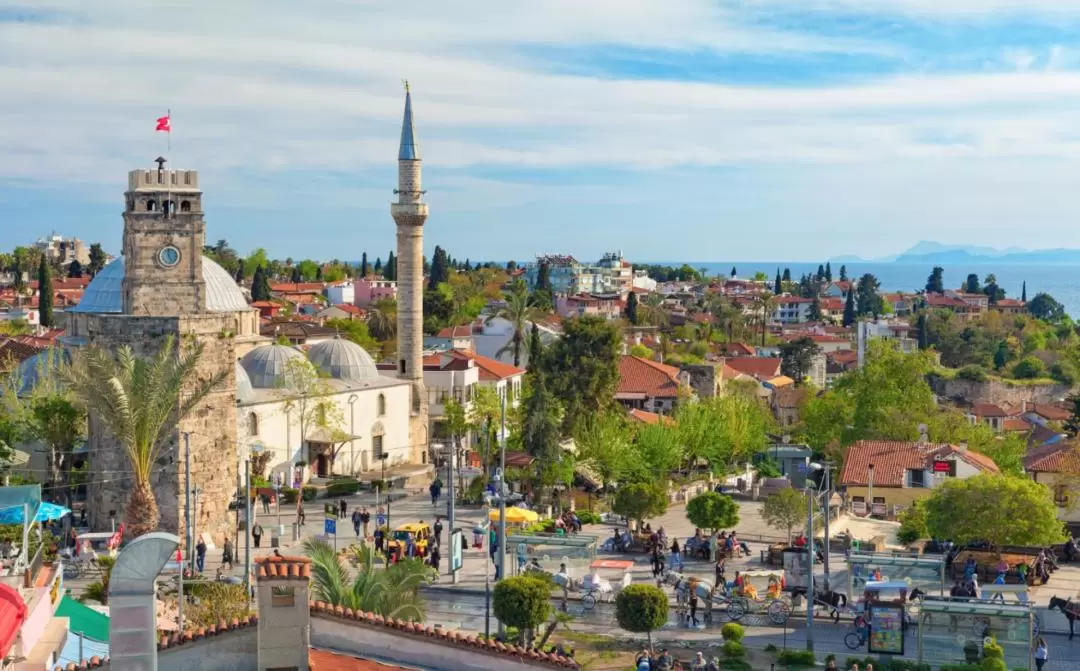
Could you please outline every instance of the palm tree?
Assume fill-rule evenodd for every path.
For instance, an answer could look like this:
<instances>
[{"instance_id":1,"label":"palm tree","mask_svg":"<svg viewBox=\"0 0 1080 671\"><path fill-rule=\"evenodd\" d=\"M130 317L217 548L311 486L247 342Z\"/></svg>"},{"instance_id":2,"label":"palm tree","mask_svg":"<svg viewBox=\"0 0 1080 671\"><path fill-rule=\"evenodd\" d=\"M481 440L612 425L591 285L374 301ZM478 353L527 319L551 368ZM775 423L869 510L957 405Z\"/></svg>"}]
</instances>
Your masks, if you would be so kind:
<instances>
[{"instance_id":1,"label":"palm tree","mask_svg":"<svg viewBox=\"0 0 1080 671\"><path fill-rule=\"evenodd\" d=\"M507 305L501 308L486 319L485 323L489 323L497 318L503 318L509 322L513 330L511 340L498 351L495 355L497 359L507 352L513 352L513 365L520 368L521 354L526 338L526 331L530 322L539 316L539 312L533 305L527 292L520 286L515 286L514 290L506 294Z\"/></svg>"},{"instance_id":2,"label":"palm tree","mask_svg":"<svg viewBox=\"0 0 1080 671\"><path fill-rule=\"evenodd\" d=\"M375 613L387 618L404 619L410 621L424 621L426 613L425 602L417 589L428 583L434 571L419 560L401 560L383 570L376 570L376 554L372 546L364 543L352 549L351 562L355 570L355 576L350 576L350 572L330 543L314 539L306 539L303 543L304 553L311 559L314 598L330 604L359 611Z\"/></svg>"},{"instance_id":3,"label":"palm tree","mask_svg":"<svg viewBox=\"0 0 1080 671\"><path fill-rule=\"evenodd\" d=\"M369 331L373 337L381 341L392 340L396 334L396 314L397 308L395 300L384 299L377 302L369 312L367 320Z\"/></svg>"},{"instance_id":4,"label":"palm tree","mask_svg":"<svg viewBox=\"0 0 1080 671\"><path fill-rule=\"evenodd\" d=\"M228 371L222 370L206 379L196 379L195 373L204 348L200 342L179 352L171 335L153 357L137 357L129 346L120 347L115 356L95 347L79 353L70 370L68 384L78 402L119 441L129 461L134 477L130 496L125 511L125 517L134 538L156 530L161 519L151 482L159 456L178 424L206 399L222 382Z\"/></svg>"},{"instance_id":5,"label":"palm tree","mask_svg":"<svg viewBox=\"0 0 1080 671\"><path fill-rule=\"evenodd\" d=\"M669 322L667 314L663 307L664 297L654 291L647 295L642 303L639 307L640 321L645 324L662 327L667 326Z\"/></svg>"}]
</instances>

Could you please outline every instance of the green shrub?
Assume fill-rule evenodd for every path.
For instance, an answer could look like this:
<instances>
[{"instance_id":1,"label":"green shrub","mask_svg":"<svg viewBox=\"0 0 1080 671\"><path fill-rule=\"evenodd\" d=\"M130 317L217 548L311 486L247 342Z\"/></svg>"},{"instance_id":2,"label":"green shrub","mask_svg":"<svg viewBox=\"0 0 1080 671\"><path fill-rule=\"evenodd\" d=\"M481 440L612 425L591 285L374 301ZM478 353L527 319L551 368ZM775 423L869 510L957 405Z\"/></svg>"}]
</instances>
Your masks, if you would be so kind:
<instances>
[{"instance_id":1,"label":"green shrub","mask_svg":"<svg viewBox=\"0 0 1080 671\"><path fill-rule=\"evenodd\" d=\"M814 666L817 661L813 652L808 650L803 650L787 649L780 652L778 659L779 663L786 666Z\"/></svg>"},{"instance_id":2,"label":"green shrub","mask_svg":"<svg viewBox=\"0 0 1080 671\"><path fill-rule=\"evenodd\" d=\"M1034 379L1046 376L1046 366L1041 360L1034 356L1027 356L1015 364L1012 369L1013 376L1018 379Z\"/></svg>"},{"instance_id":3,"label":"green shrub","mask_svg":"<svg viewBox=\"0 0 1080 671\"><path fill-rule=\"evenodd\" d=\"M923 538L928 538L930 534L927 528L927 516L924 501L917 501L912 507L902 512L899 517L901 525L896 537L902 544L909 544Z\"/></svg>"},{"instance_id":4,"label":"green shrub","mask_svg":"<svg viewBox=\"0 0 1080 671\"><path fill-rule=\"evenodd\" d=\"M940 671L981 671L980 665L976 664L947 664L940 667Z\"/></svg>"},{"instance_id":5,"label":"green shrub","mask_svg":"<svg viewBox=\"0 0 1080 671\"><path fill-rule=\"evenodd\" d=\"M981 667L982 671L1008 671L1008 667L1004 659L1004 652L1002 647L994 640L983 646L983 658L981 662Z\"/></svg>"},{"instance_id":6,"label":"green shrub","mask_svg":"<svg viewBox=\"0 0 1080 671\"><path fill-rule=\"evenodd\" d=\"M956 378L977 382L985 382L988 376L985 368L977 364L969 364L959 369L956 373Z\"/></svg>"},{"instance_id":7,"label":"green shrub","mask_svg":"<svg viewBox=\"0 0 1080 671\"><path fill-rule=\"evenodd\" d=\"M295 504L297 500L297 490L293 488L285 487L280 491L285 504ZM318 494L318 489L312 486L304 486L302 491L303 501L312 501L316 499Z\"/></svg>"},{"instance_id":8,"label":"green shrub","mask_svg":"<svg viewBox=\"0 0 1080 671\"><path fill-rule=\"evenodd\" d=\"M592 524L597 524L601 523L601 518L599 513L586 510L587 511L576 511L579 519L583 525Z\"/></svg>"},{"instance_id":9,"label":"green shrub","mask_svg":"<svg viewBox=\"0 0 1080 671\"><path fill-rule=\"evenodd\" d=\"M746 634L743 626L737 623L732 622L724 625L721 630L721 634L724 641L741 642Z\"/></svg>"},{"instance_id":10,"label":"green shrub","mask_svg":"<svg viewBox=\"0 0 1080 671\"><path fill-rule=\"evenodd\" d=\"M348 496L356 494L360 488L360 483L354 479L349 478L336 480L330 483L327 487L327 495L331 497Z\"/></svg>"},{"instance_id":11,"label":"green shrub","mask_svg":"<svg viewBox=\"0 0 1080 671\"><path fill-rule=\"evenodd\" d=\"M720 647L725 657L737 659L745 657L746 651L742 643L735 641L727 641Z\"/></svg>"},{"instance_id":12,"label":"green shrub","mask_svg":"<svg viewBox=\"0 0 1080 671\"><path fill-rule=\"evenodd\" d=\"M380 479L376 479L371 481L368 485L369 491L374 491L377 489L381 492L385 492L387 488L387 482ZM483 487L481 483L481 491ZM478 478L473 481L479 480Z\"/></svg>"},{"instance_id":13,"label":"green shrub","mask_svg":"<svg viewBox=\"0 0 1080 671\"><path fill-rule=\"evenodd\" d=\"M728 659L722 662L723 671L755 671L748 662L740 659Z\"/></svg>"},{"instance_id":14,"label":"green shrub","mask_svg":"<svg viewBox=\"0 0 1080 671\"><path fill-rule=\"evenodd\" d=\"M764 650L767 652L776 652L778 649L776 645L771 643L765 646Z\"/></svg>"}]
</instances>

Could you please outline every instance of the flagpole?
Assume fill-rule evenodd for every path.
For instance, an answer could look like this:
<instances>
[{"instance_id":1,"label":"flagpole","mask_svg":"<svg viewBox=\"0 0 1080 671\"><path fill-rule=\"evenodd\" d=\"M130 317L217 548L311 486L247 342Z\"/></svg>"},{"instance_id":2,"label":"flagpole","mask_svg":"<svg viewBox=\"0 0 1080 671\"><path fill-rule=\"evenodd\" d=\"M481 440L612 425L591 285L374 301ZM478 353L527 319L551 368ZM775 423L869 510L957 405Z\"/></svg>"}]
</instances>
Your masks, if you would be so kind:
<instances>
[{"instance_id":1,"label":"flagpole","mask_svg":"<svg viewBox=\"0 0 1080 671\"><path fill-rule=\"evenodd\" d=\"M171 109L167 109L167 117L169 120L169 127L167 133L167 153L171 153Z\"/></svg>"}]
</instances>

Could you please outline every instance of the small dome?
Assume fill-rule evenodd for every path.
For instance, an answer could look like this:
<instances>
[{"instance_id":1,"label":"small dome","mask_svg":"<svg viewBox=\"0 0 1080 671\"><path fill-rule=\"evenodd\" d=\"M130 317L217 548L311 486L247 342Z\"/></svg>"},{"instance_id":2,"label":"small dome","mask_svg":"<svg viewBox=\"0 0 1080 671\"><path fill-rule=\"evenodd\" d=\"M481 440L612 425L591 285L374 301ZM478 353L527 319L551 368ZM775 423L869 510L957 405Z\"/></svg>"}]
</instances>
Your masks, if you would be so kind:
<instances>
[{"instance_id":1,"label":"small dome","mask_svg":"<svg viewBox=\"0 0 1080 671\"><path fill-rule=\"evenodd\" d=\"M246 372L252 387L269 389L282 387L284 380L287 362L292 359L306 360L301 352L294 348L283 345L274 344L254 349L241 359L241 365Z\"/></svg>"},{"instance_id":2,"label":"small dome","mask_svg":"<svg viewBox=\"0 0 1080 671\"><path fill-rule=\"evenodd\" d=\"M356 381L378 379L379 375L375 362L368 352L358 345L348 340L335 337L334 339L323 341L312 346L308 352L308 357L313 365L332 378L347 381Z\"/></svg>"},{"instance_id":3,"label":"small dome","mask_svg":"<svg viewBox=\"0 0 1080 671\"><path fill-rule=\"evenodd\" d=\"M236 388L236 393L237 401L241 403L246 402L252 399L254 395L254 390L249 376L244 368L238 360L235 364Z\"/></svg>"},{"instance_id":4,"label":"small dome","mask_svg":"<svg viewBox=\"0 0 1080 671\"><path fill-rule=\"evenodd\" d=\"M48 348L22 361L17 367L14 374L16 378L17 389L19 395L29 394L44 380L55 380L56 370L71 363L71 355L66 349L58 348Z\"/></svg>"},{"instance_id":5,"label":"small dome","mask_svg":"<svg viewBox=\"0 0 1080 671\"><path fill-rule=\"evenodd\" d=\"M96 314L121 313L123 309L122 296L122 283L125 273L124 258L120 257L104 267L87 286L78 305L66 311L76 313L91 313ZM236 312L250 309L244 293L226 270L209 258L204 256L202 262L202 272L206 290L206 309L210 312Z\"/></svg>"}]
</instances>

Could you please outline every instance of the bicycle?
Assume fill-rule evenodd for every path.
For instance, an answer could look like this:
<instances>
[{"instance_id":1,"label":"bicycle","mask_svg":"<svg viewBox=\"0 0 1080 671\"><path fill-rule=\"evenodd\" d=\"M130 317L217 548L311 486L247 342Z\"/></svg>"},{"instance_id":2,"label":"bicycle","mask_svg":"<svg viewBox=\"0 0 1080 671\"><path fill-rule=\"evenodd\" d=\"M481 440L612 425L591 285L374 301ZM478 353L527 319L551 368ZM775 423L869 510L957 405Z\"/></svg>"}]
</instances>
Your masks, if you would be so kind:
<instances>
[{"instance_id":1,"label":"bicycle","mask_svg":"<svg viewBox=\"0 0 1080 671\"><path fill-rule=\"evenodd\" d=\"M851 650L855 650L861 647L867 642L869 634L869 627L864 617L860 615L856 617L853 624L854 630L846 634L844 638L845 645Z\"/></svg>"}]
</instances>

